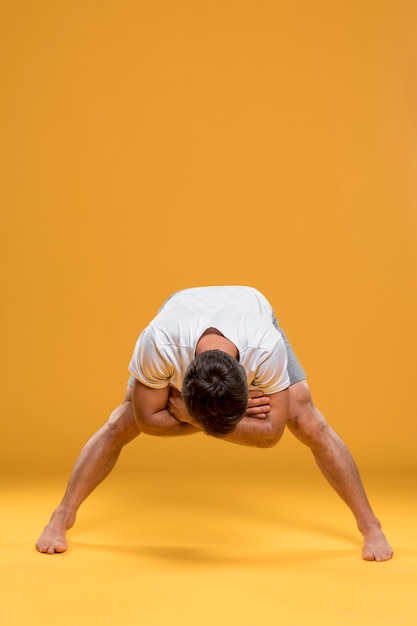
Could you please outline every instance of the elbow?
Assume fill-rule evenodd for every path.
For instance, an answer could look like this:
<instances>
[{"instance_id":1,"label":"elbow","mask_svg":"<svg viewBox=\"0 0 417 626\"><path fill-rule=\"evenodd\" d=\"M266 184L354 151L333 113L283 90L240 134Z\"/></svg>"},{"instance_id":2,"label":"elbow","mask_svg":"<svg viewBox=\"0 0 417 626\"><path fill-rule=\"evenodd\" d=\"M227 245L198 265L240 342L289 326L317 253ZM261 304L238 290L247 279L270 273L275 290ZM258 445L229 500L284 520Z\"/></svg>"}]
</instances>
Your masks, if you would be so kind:
<instances>
[{"instance_id":1,"label":"elbow","mask_svg":"<svg viewBox=\"0 0 417 626\"><path fill-rule=\"evenodd\" d=\"M152 421L146 419L136 418L136 420L141 432L142 433L146 435L157 436L161 434L160 431Z\"/></svg>"},{"instance_id":2,"label":"elbow","mask_svg":"<svg viewBox=\"0 0 417 626\"><path fill-rule=\"evenodd\" d=\"M150 435L154 435L156 434L154 430L151 428L146 426L146 424L140 423L139 426L140 429L143 434Z\"/></svg>"},{"instance_id":3,"label":"elbow","mask_svg":"<svg viewBox=\"0 0 417 626\"><path fill-rule=\"evenodd\" d=\"M265 439L260 447L267 449L268 448L272 448L276 446L280 440L281 438L281 436L277 436L275 437L269 437Z\"/></svg>"},{"instance_id":4,"label":"elbow","mask_svg":"<svg viewBox=\"0 0 417 626\"><path fill-rule=\"evenodd\" d=\"M141 433L151 435L155 435L153 427L152 429L152 424L141 414L140 414L135 409L134 415L136 423Z\"/></svg>"},{"instance_id":5,"label":"elbow","mask_svg":"<svg viewBox=\"0 0 417 626\"><path fill-rule=\"evenodd\" d=\"M284 428L279 428L270 426L269 430L262 439L258 447L265 448L271 448L275 447L280 440L283 434Z\"/></svg>"}]
</instances>

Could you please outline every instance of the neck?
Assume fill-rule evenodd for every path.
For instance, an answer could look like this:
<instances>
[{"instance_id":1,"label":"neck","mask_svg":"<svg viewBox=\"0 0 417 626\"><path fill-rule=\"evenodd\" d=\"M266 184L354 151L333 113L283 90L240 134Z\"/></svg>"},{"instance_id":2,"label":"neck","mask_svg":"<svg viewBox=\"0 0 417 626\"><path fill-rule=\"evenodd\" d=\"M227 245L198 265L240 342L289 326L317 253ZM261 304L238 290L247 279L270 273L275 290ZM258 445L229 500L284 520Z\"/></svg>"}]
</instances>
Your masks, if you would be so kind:
<instances>
[{"instance_id":1,"label":"neck","mask_svg":"<svg viewBox=\"0 0 417 626\"><path fill-rule=\"evenodd\" d=\"M214 350L216 349L225 352L234 358L238 358L239 354L237 347L216 329L214 328L209 328L202 335L196 345L196 356L205 351L210 350Z\"/></svg>"}]
</instances>

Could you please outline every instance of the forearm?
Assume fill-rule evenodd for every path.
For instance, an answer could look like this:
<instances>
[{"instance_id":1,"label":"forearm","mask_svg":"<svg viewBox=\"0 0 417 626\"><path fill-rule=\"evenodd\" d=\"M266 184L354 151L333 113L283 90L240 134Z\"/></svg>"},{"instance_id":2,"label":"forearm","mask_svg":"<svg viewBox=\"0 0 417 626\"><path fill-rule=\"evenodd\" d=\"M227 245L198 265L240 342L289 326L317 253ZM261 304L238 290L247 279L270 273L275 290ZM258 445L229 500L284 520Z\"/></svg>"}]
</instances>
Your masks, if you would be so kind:
<instances>
[{"instance_id":1,"label":"forearm","mask_svg":"<svg viewBox=\"0 0 417 626\"><path fill-rule=\"evenodd\" d=\"M165 409L145 418L140 415L136 415L137 422L142 432L154 436L182 436L195 433L201 431L200 429L188 423L177 420L169 411Z\"/></svg>"},{"instance_id":2,"label":"forearm","mask_svg":"<svg viewBox=\"0 0 417 626\"><path fill-rule=\"evenodd\" d=\"M283 433L288 418L289 408L289 391L288 388L280 392L266 396L255 392L250 394L247 413L237 425L234 431L230 434L224 437L225 440L233 443L255 447L270 448L277 444Z\"/></svg>"},{"instance_id":3,"label":"forearm","mask_svg":"<svg viewBox=\"0 0 417 626\"><path fill-rule=\"evenodd\" d=\"M143 433L155 436L181 436L198 432L199 429L183 420L176 419L168 407L168 401L170 390L169 386L162 388L150 388L135 380L133 388L133 402L135 418L140 429Z\"/></svg>"},{"instance_id":4,"label":"forearm","mask_svg":"<svg viewBox=\"0 0 417 626\"><path fill-rule=\"evenodd\" d=\"M228 435L224 436L223 439L232 443L254 447L269 448L274 446L282 436L282 431L277 433L277 430L268 418L260 419L248 417L244 417L237 425L234 431Z\"/></svg>"}]
</instances>

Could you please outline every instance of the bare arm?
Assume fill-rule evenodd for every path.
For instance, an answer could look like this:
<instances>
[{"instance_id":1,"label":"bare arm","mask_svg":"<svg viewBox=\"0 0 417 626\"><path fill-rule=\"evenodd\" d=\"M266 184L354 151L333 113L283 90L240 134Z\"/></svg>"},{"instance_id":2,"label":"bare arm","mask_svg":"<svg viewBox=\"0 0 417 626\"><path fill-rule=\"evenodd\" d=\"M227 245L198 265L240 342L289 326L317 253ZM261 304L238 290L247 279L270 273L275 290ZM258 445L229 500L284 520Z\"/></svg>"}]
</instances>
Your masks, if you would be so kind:
<instances>
[{"instance_id":1,"label":"bare arm","mask_svg":"<svg viewBox=\"0 0 417 626\"><path fill-rule=\"evenodd\" d=\"M135 418L142 432L146 434L157 436L174 436L192 434L202 430L189 423L177 420L167 409L168 400L171 388L169 386L161 389L150 388L135 380L132 393Z\"/></svg>"},{"instance_id":2,"label":"bare arm","mask_svg":"<svg viewBox=\"0 0 417 626\"><path fill-rule=\"evenodd\" d=\"M289 404L289 390L287 389L277 393L267 396L259 396L256 401L260 404L259 409L255 404L255 400L249 400L247 413L237 425L234 431L223 438L227 441L243 445L259 447L273 447L280 439L284 431L288 416ZM269 400L269 406L266 402L265 398ZM254 406L253 411L249 408Z\"/></svg>"},{"instance_id":3,"label":"bare arm","mask_svg":"<svg viewBox=\"0 0 417 626\"><path fill-rule=\"evenodd\" d=\"M287 421L289 405L289 389L266 397L261 391L251 391L249 395L248 406L246 414L238 424L232 433L220 438L233 443L257 447L272 447L278 442L282 435ZM169 394L168 406L173 414L180 420L195 425L198 429L198 422L189 415L183 402L180 394L176 389Z\"/></svg>"}]
</instances>

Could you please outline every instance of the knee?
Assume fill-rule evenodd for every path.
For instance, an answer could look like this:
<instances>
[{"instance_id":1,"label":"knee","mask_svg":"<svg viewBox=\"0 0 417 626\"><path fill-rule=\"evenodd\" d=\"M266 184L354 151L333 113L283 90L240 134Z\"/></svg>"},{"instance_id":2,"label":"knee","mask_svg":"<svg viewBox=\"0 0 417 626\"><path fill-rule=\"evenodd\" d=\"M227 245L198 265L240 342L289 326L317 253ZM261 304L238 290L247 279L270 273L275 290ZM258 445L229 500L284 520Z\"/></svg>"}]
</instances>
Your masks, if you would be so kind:
<instances>
[{"instance_id":1,"label":"knee","mask_svg":"<svg viewBox=\"0 0 417 626\"><path fill-rule=\"evenodd\" d=\"M290 431L302 442L311 447L323 440L329 427L319 410L314 406L308 386L306 384L304 388L298 389L291 399L289 418L287 424Z\"/></svg>"},{"instance_id":2,"label":"knee","mask_svg":"<svg viewBox=\"0 0 417 626\"><path fill-rule=\"evenodd\" d=\"M141 432L134 416L133 403L129 400L124 402L112 412L105 426L106 429L109 436L112 440L119 441L123 445L138 436Z\"/></svg>"}]
</instances>

